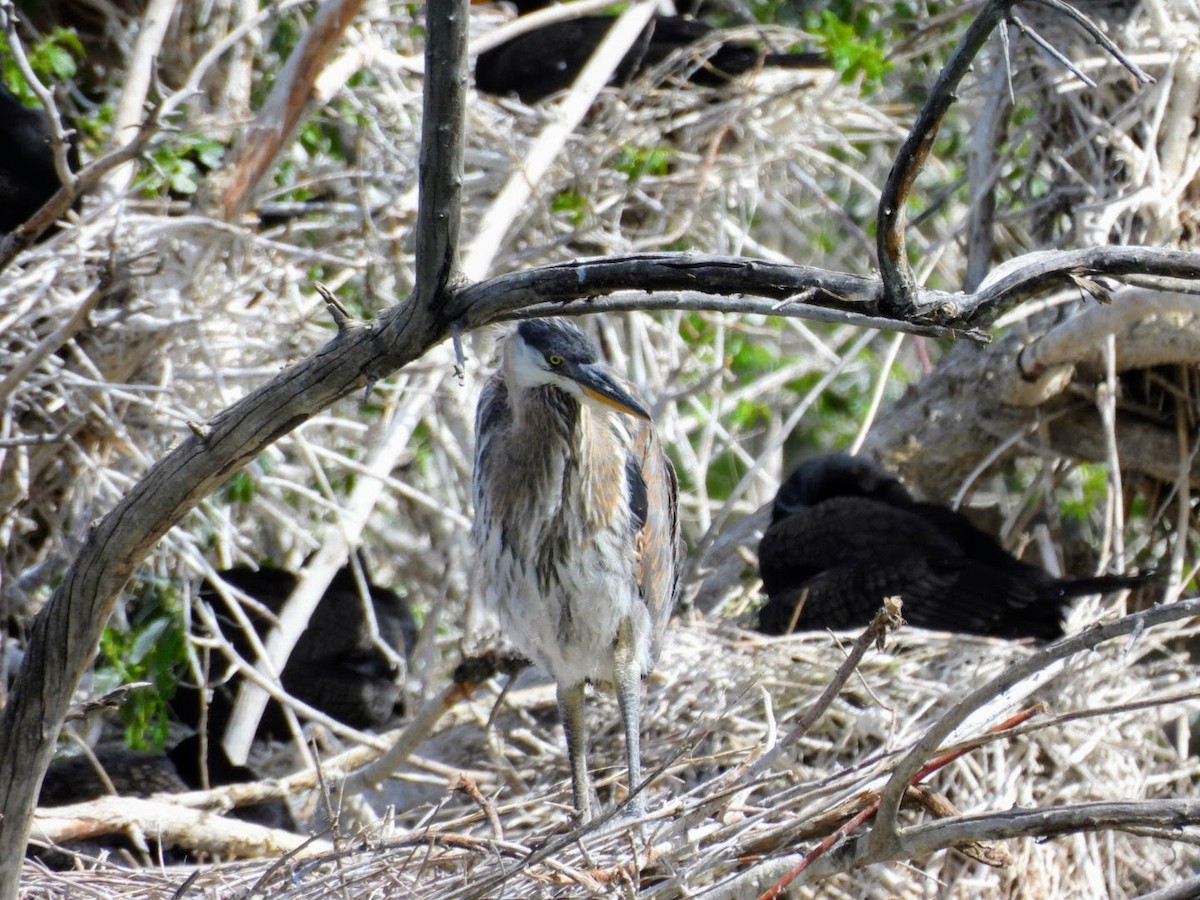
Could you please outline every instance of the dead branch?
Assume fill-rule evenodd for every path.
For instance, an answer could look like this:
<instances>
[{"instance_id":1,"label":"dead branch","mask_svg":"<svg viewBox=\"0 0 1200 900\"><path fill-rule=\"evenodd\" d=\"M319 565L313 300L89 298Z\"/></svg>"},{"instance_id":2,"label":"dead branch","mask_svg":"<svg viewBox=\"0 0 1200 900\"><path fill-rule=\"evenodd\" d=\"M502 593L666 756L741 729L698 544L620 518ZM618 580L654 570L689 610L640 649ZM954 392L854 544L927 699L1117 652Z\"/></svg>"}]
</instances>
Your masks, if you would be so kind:
<instances>
[{"instance_id":1,"label":"dead branch","mask_svg":"<svg viewBox=\"0 0 1200 900\"><path fill-rule=\"evenodd\" d=\"M573 301L563 311L583 311L590 296L636 289L748 294L781 301L797 298L814 306L901 323L906 318L883 312L883 284L875 279L733 258L665 254L554 266L461 289L457 262L458 224L461 205L464 4L429 3L428 84L421 167L422 203L417 234L416 293L369 324L346 327L322 348L216 416L162 458L91 531L62 582L36 620L21 675L0 722L0 858L16 859L22 851L38 773L44 771L70 696L93 655L100 629L113 609L122 584L156 541L188 510L271 443L336 400L413 361L448 336L453 326L467 331L517 314L525 304ZM1134 247L1107 248L1020 259L1016 271L970 295L921 290L911 315L937 325L975 324L1051 285L1076 284L1091 276L1200 278L1200 256ZM15 876L11 865L0 876L0 896L14 896ZM348 263L335 253L327 255L340 266Z\"/></svg>"},{"instance_id":2,"label":"dead branch","mask_svg":"<svg viewBox=\"0 0 1200 900\"><path fill-rule=\"evenodd\" d=\"M905 230L905 206L916 179L927 160L946 113L957 98L957 89L994 30L1008 19L1018 0L989 0L972 22L940 72L906 140L899 151L882 193L878 213L877 252L883 286L881 309L900 318L914 318L933 311L918 295L916 283L909 263ZM1110 53L1144 83L1154 81L1134 64L1085 16L1061 0L1038 0L1079 23Z\"/></svg>"},{"instance_id":3,"label":"dead branch","mask_svg":"<svg viewBox=\"0 0 1200 900\"><path fill-rule=\"evenodd\" d=\"M780 742L743 771L733 770L730 774L730 784L736 781L748 781L760 775L775 763L784 749L793 746L807 731L832 702L837 693L853 674L857 665L872 646L882 650L888 633L902 626L902 605L896 598L890 598L876 614L868 626L857 638L833 677L817 699Z\"/></svg>"},{"instance_id":4,"label":"dead branch","mask_svg":"<svg viewBox=\"0 0 1200 900\"><path fill-rule=\"evenodd\" d=\"M880 810L870 836L870 854L884 854L895 852L905 831L898 828L896 818L904 791L924 764L948 736L973 712L1031 676L1046 669L1054 663L1116 637L1141 631L1159 624L1200 614L1200 598L1165 605L1120 619L1059 640L1025 660L1012 666L1000 676L970 693L935 723L895 766L881 797Z\"/></svg>"},{"instance_id":5,"label":"dead branch","mask_svg":"<svg viewBox=\"0 0 1200 900\"><path fill-rule=\"evenodd\" d=\"M1038 809L1016 809L998 813L977 814L942 820L904 830L891 859L917 859L962 841L991 841L1021 837L1045 838L1084 832L1152 827L1174 830L1200 825L1200 800L1147 800L1085 803ZM830 853L825 862L814 865L810 871L812 878L885 860L871 846L871 834L851 841Z\"/></svg>"},{"instance_id":6,"label":"dead branch","mask_svg":"<svg viewBox=\"0 0 1200 900\"><path fill-rule=\"evenodd\" d=\"M820 269L751 259L687 253L649 253L552 264L503 275L464 288L448 306L447 313L468 330L519 316L518 312L530 306L542 313L551 307L560 314L575 314L605 308L648 308L629 297L619 306L602 307L593 299L620 291L665 292L687 291L696 298L694 308L722 308L720 299L707 306L697 295L750 295L790 302L796 300L813 307L857 313L879 320L880 327L904 321L956 327L991 318L1021 301L1071 280L1095 275L1121 278L1136 273L1200 281L1200 254L1149 247L1099 247L1085 250L1030 254L1005 263L1005 277L986 281L979 291L969 294L920 289L915 290L918 310L906 318L884 311L884 284L878 279Z\"/></svg>"},{"instance_id":7,"label":"dead branch","mask_svg":"<svg viewBox=\"0 0 1200 900\"><path fill-rule=\"evenodd\" d=\"M654 10L654 2L643 2L630 7L618 17L566 95L555 107L555 115L544 129L527 156L517 162L511 174L484 217L465 255L464 271L467 276L475 281L485 276L508 229L528 200L535 184L541 181L546 172L633 44L643 32Z\"/></svg>"},{"instance_id":8,"label":"dead branch","mask_svg":"<svg viewBox=\"0 0 1200 900\"><path fill-rule=\"evenodd\" d=\"M1031 340L1014 331L982 351L957 346L934 372L876 422L865 443L864 450L902 473L906 481L933 499L948 500L970 473L982 464L994 465L1013 455L1029 451L1029 444L1018 441L995 453L1012 436L1030 433L1039 421L1045 423L1044 435L1053 451L1069 458L1097 461L1107 458L1095 406L1080 402L1103 372L1099 349L1110 334L1115 339L1118 373L1167 364L1191 365L1200 355L1196 297L1161 293L1138 288L1114 293L1114 303L1090 307ZM1117 447L1123 466L1166 482L1174 481L1179 471L1179 437L1174 428L1118 408ZM1200 485L1200 460L1190 462L1193 486Z\"/></svg>"},{"instance_id":9,"label":"dead branch","mask_svg":"<svg viewBox=\"0 0 1200 900\"><path fill-rule=\"evenodd\" d=\"M882 308L901 317L923 307L916 299L916 282L910 265L904 232L906 219L905 206L917 176L924 166L945 115L956 98L955 91L994 28L1005 19L1016 0L989 0L970 25L933 85L906 140L899 151L882 193L878 211L877 253L882 279Z\"/></svg>"},{"instance_id":10,"label":"dead branch","mask_svg":"<svg viewBox=\"0 0 1200 900\"><path fill-rule=\"evenodd\" d=\"M792 884L797 886L816 882L833 874L877 863L919 859L962 842L987 843L1014 838L1035 838L1104 830L1130 830L1150 826L1175 829L1200 824L1200 802L1187 800L1155 800L1151 801L1081 803L1045 809L1023 810L942 819L906 830L902 849L889 858L868 853L869 834L848 840L807 866ZM763 892L803 860L800 854L773 859L731 881L715 896L723 898Z\"/></svg>"},{"instance_id":11,"label":"dead branch","mask_svg":"<svg viewBox=\"0 0 1200 900\"><path fill-rule=\"evenodd\" d=\"M289 832L174 804L168 800L107 796L90 801L61 807L38 809L34 815L31 837L34 841L52 845L118 834L142 834L168 846L246 858L281 855L299 850L302 858L327 852L333 848L327 840L312 839Z\"/></svg>"},{"instance_id":12,"label":"dead branch","mask_svg":"<svg viewBox=\"0 0 1200 900\"><path fill-rule=\"evenodd\" d=\"M228 168L228 181L220 197L221 212L226 221L232 221L249 203L252 193L283 147L289 143L311 100L316 82L328 59L340 42L344 33L362 7L364 0L325 0L314 15L304 36L279 74L270 95L259 112L255 123L247 128Z\"/></svg>"}]
</instances>

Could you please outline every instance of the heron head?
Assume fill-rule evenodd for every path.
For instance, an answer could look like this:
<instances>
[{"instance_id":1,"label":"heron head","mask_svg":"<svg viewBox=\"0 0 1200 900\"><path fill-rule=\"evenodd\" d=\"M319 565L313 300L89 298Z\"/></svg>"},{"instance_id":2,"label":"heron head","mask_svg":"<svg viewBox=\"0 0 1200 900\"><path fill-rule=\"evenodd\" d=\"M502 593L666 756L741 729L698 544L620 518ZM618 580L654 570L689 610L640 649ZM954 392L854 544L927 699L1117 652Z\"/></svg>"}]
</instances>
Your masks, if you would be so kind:
<instances>
[{"instance_id":1,"label":"heron head","mask_svg":"<svg viewBox=\"0 0 1200 900\"><path fill-rule=\"evenodd\" d=\"M520 390L550 385L590 405L610 408L631 416L649 421L652 417L644 405L615 375L609 367L599 359L596 346L577 326L565 319L531 319L519 323L509 336L505 349L506 376L510 382L510 390Z\"/></svg>"}]
</instances>

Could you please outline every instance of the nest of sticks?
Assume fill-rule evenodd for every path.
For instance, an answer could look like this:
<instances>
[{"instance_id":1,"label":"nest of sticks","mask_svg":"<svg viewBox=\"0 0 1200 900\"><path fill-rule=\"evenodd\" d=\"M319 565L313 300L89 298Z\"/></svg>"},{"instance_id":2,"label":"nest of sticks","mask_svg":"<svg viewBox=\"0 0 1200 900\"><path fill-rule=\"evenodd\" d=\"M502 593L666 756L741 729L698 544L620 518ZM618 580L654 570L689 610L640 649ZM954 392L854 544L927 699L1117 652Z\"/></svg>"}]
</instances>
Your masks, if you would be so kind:
<instances>
[{"instance_id":1,"label":"nest of sticks","mask_svg":"<svg viewBox=\"0 0 1200 900\"><path fill-rule=\"evenodd\" d=\"M645 771L655 773L643 841L620 820L572 831L567 770L549 686L515 690L488 728L496 693L484 689L442 722L470 764L432 786L429 767L412 764L394 776L431 798L367 825L353 825L349 811L325 850L306 847L282 859L134 870L105 866L76 873L29 872L29 896L379 896L413 892L436 898L502 896L553 897L632 893L652 897L737 897L760 894L811 855L812 881L799 881L790 896L1061 896L1079 889L1129 897L1191 875L1200 856L1197 828L1148 823L1047 837L1015 814L1022 810L1106 803L1117 805L1194 797L1200 762L1188 745L1188 718L1200 711L1200 681L1180 644L1197 629L1174 623L1131 638L1109 640L1007 691L998 687L1013 665L1031 661L1038 649L1000 641L901 629L864 655L855 672L814 720L814 707L846 658L856 635L810 634L771 640L733 628L681 623L673 628L660 667L646 684L643 748ZM899 814L902 825L922 825L959 813L1009 817L1022 837L969 843L920 858L847 871L844 862L823 871L818 845L834 836L846 841L865 833L850 820L871 808L896 761L971 691L991 685L991 696L946 744L968 748L923 778L924 793L907 799ZM615 700L595 693L589 705L593 770L610 808L623 773ZM1098 829L1113 811L1095 806ZM1035 713L1014 725L1014 712Z\"/></svg>"}]
</instances>

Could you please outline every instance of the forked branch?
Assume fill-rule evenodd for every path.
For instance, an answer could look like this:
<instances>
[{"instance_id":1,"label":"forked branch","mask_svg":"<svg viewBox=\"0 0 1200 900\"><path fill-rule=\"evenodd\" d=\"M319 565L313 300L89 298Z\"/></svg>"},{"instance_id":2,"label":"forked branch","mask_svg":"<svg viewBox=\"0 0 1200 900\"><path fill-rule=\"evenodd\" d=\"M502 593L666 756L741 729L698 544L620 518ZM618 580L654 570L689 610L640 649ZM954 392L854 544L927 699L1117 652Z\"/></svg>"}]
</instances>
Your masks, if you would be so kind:
<instances>
[{"instance_id":1,"label":"forked branch","mask_svg":"<svg viewBox=\"0 0 1200 900\"><path fill-rule=\"evenodd\" d=\"M877 251L882 283L881 312L895 318L922 318L936 311L936 304L931 304L918 290L908 258L905 236L905 207L917 177L925 165L946 113L957 98L958 88L993 31L1006 23L1019 0L989 0L971 24L941 70L905 141L898 152L880 199L877 224ZM1089 18L1062 0L1037 0L1079 23L1107 51L1143 83L1154 81L1122 53Z\"/></svg>"}]
</instances>

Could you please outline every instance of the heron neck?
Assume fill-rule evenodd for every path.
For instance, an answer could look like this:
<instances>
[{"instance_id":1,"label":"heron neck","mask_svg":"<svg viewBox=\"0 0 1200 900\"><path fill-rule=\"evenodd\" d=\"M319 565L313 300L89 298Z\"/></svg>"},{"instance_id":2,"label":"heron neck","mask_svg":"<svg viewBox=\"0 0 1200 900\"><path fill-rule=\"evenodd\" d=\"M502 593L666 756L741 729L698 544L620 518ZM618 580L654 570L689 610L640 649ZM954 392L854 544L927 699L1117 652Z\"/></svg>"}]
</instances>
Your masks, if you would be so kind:
<instances>
[{"instance_id":1,"label":"heron neck","mask_svg":"<svg viewBox=\"0 0 1200 900\"><path fill-rule=\"evenodd\" d=\"M570 491L571 497L562 496L562 502L569 504L582 527L589 532L610 526L626 509L622 504L598 502L603 498L621 496L624 490L626 454L621 435L620 415L589 407L555 386L539 386L518 391L511 395L513 451L520 459L512 468L519 469L529 484L539 484L540 497L557 497L561 491ZM564 472L574 473L568 479Z\"/></svg>"},{"instance_id":2,"label":"heron neck","mask_svg":"<svg viewBox=\"0 0 1200 900\"><path fill-rule=\"evenodd\" d=\"M535 445L556 437L568 439L580 414L581 406L577 400L558 388L546 385L516 389L510 395L514 430Z\"/></svg>"}]
</instances>

